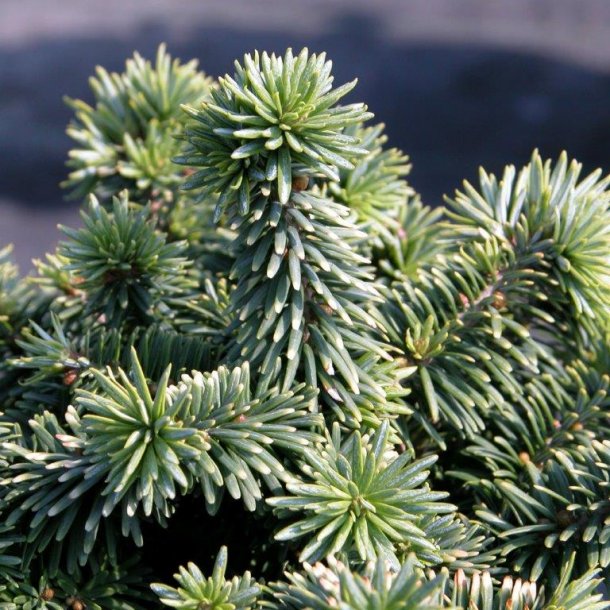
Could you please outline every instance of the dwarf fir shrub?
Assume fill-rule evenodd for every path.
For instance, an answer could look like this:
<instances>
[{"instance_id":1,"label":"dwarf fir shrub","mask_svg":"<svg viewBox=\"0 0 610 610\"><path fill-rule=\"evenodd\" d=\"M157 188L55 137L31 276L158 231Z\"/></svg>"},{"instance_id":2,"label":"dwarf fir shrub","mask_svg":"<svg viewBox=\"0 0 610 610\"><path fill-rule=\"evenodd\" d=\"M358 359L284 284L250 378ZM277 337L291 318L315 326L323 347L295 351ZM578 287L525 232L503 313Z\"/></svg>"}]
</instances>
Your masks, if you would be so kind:
<instances>
[{"instance_id":1,"label":"dwarf fir shrub","mask_svg":"<svg viewBox=\"0 0 610 610\"><path fill-rule=\"evenodd\" d=\"M582 177L580 164L563 155L554 163L536 153L521 171L509 166L499 179L481 170L478 184L465 183L443 209L424 206L406 180L411 165L403 152L386 146L387 138L364 104L343 101L356 82L336 87L325 54L246 55L231 74L213 82L192 63L173 61L162 46L153 65L136 54L120 75L99 68L91 83L94 105L72 100L70 173L64 185L84 202L81 228L65 228L57 251L36 264L36 273L20 279L6 248L0 252L0 609L52 609L338 609L599 610L609 607L598 587L610 574L610 182L598 172Z\"/></svg>"}]
</instances>

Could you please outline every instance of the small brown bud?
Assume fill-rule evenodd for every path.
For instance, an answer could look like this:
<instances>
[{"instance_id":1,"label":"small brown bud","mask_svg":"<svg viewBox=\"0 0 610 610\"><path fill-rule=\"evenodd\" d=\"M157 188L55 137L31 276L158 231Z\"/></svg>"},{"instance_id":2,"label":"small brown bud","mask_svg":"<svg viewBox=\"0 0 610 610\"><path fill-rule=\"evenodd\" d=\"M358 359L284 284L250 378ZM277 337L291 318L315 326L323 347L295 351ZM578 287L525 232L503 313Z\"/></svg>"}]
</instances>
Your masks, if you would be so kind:
<instances>
[{"instance_id":1,"label":"small brown bud","mask_svg":"<svg viewBox=\"0 0 610 610\"><path fill-rule=\"evenodd\" d=\"M246 417L243 413L239 415L233 420L237 423L243 423L246 421Z\"/></svg>"},{"instance_id":2,"label":"small brown bud","mask_svg":"<svg viewBox=\"0 0 610 610\"><path fill-rule=\"evenodd\" d=\"M468 307L470 303L469 299L468 298L465 294L461 293L460 292L458 296L460 301L464 307Z\"/></svg>"},{"instance_id":3,"label":"small brown bud","mask_svg":"<svg viewBox=\"0 0 610 610\"><path fill-rule=\"evenodd\" d=\"M333 311L332 307L326 303L322 303L324 304L321 304L321 309L326 313L329 315L332 315Z\"/></svg>"},{"instance_id":4,"label":"small brown bud","mask_svg":"<svg viewBox=\"0 0 610 610\"><path fill-rule=\"evenodd\" d=\"M565 509L563 509L557 513L556 517L558 523L562 526L567 527L573 523L573 516L571 512Z\"/></svg>"},{"instance_id":5,"label":"small brown bud","mask_svg":"<svg viewBox=\"0 0 610 610\"><path fill-rule=\"evenodd\" d=\"M397 231L397 234L400 239L403 239L407 237L407 234L403 227L399 227Z\"/></svg>"},{"instance_id":6,"label":"small brown bud","mask_svg":"<svg viewBox=\"0 0 610 610\"><path fill-rule=\"evenodd\" d=\"M425 352L428 346L428 341L424 338L423 337L418 339L413 342L417 355L421 355L424 351Z\"/></svg>"},{"instance_id":7,"label":"small brown bud","mask_svg":"<svg viewBox=\"0 0 610 610\"><path fill-rule=\"evenodd\" d=\"M506 307L506 297L504 293L500 291L493 292L493 299L492 303L494 308L498 310L502 309Z\"/></svg>"},{"instance_id":8,"label":"small brown bud","mask_svg":"<svg viewBox=\"0 0 610 610\"><path fill-rule=\"evenodd\" d=\"M77 287L84 282L84 278L77 276L73 276L69 284L64 286L64 290L68 295L73 296L78 296L83 294L82 290Z\"/></svg>"},{"instance_id":9,"label":"small brown bud","mask_svg":"<svg viewBox=\"0 0 610 610\"><path fill-rule=\"evenodd\" d=\"M527 464L531 462L531 458L528 452L523 451L519 453L519 459L524 465Z\"/></svg>"},{"instance_id":10,"label":"small brown bud","mask_svg":"<svg viewBox=\"0 0 610 610\"><path fill-rule=\"evenodd\" d=\"M48 586L46 586L42 591L40 595L40 598L44 601L50 601L54 598L55 594L54 590Z\"/></svg>"},{"instance_id":11,"label":"small brown bud","mask_svg":"<svg viewBox=\"0 0 610 610\"><path fill-rule=\"evenodd\" d=\"M581 431L585 428L584 427L582 423L577 421L571 426L571 430L576 432Z\"/></svg>"},{"instance_id":12,"label":"small brown bud","mask_svg":"<svg viewBox=\"0 0 610 610\"><path fill-rule=\"evenodd\" d=\"M152 199L150 204L150 208L153 213L157 213L162 209L164 202L160 199L154 198L156 199Z\"/></svg>"},{"instance_id":13,"label":"small brown bud","mask_svg":"<svg viewBox=\"0 0 610 610\"><path fill-rule=\"evenodd\" d=\"M294 176L292 183L292 189L298 192L305 190L308 186L309 182L309 176Z\"/></svg>"},{"instance_id":14,"label":"small brown bud","mask_svg":"<svg viewBox=\"0 0 610 610\"><path fill-rule=\"evenodd\" d=\"M66 386L70 386L78 379L79 375L78 370L71 368L64 372L63 379L63 384Z\"/></svg>"}]
</instances>

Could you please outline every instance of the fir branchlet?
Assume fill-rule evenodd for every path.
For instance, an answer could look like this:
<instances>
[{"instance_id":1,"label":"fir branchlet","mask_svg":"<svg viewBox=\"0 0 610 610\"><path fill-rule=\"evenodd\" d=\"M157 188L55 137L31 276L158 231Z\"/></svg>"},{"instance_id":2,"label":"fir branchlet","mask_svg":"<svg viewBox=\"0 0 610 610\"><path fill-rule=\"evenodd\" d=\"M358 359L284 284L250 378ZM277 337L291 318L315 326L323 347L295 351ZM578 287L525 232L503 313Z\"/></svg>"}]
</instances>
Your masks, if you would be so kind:
<instances>
[{"instance_id":1,"label":"fir branchlet","mask_svg":"<svg viewBox=\"0 0 610 610\"><path fill-rule=\"evenodd\" d=\"M104 205L120 191L127 188L131 200L147 204L151 199L156 207L172 204L178 187L183 178L182 171L170 161L180 150L181 145L176 138L184 121L181 104L193 104L209 95L211 80L197 70L197 61L182 64L167 53L164 45L160 45L154 66L137 53L127 63L124 73L110 73L98 66L96 76L89 80L95 99L94 107L81 100L66 99L77 115L67 131L78 147L71 150L68 165L72 171L62 186L70 190L73 196L82 197L94 193Z\"/></svg>"},{"instance_id":2,"label":"fir branchlet","mask_svg":"<svg viewBox=\"0 0 610 610\"><path fill-rule=\"evenodd\" d=\"M480 501L475 513L499 538L499 549L515 572L524 572L530 579L538 580L544 571L551 581L567 556L575 550L578 568L608 565L607 551L600 540L604 540L603 523L609 508L606 490L609 453L607 442L608 430L607 405L608 376L594 380L584 378L573 368L567 380L555 379L549 372L525 384L526 400L516 405L506 405L499 413L498 421L491 428L495 434L491 437L478 439L464 451L478 468L461 472L452 471L451 475L463 480L476 494Z\"/></svg>"},{"instance_id":3,"label":"fir branchlet","mask_svg":"<svg viewBox=\"0 0 610 610\"><path fill-rule=\"evenodd\" d=\"M304 565L304 573L286 573L286 581L270 584L271 600L263 600L262 607L274 610L330 610L334 608L349 610L458 610L465 608L472 610L492 610L508 608L512 610L552 610L559 608L566 610L602 610L609 605L596 590L601 580L597 571L591 570L580 579L570 582L571 562L567 565L557 588L551 593L539 588L536 583L506 577L498 586L487 571L468 577L459 569L451 579L446 571L424 575L418 568L414 556L409 556L398 573L390 570L383 560L369 563L362 573L355 573L342 563L331 558L327 564Z\"/></svg>"},{"instance_id":4,"label":"fir branchlet","mask_svg":"<svg viewBox=\"0 0 610 610\"><path fill-rule=\"evenodd\" d=\"M503 403L507 396L519 396L521 381L510 374L514 368L521 367L533 372L537 370L537 352L528 327L508 314L507 304L520 300L532 284L536 272L515 260L512 251L506 250L493 238L486 242L473 244L446 258L440 256L420 270L416 280L409 280L394 284L381 311L392 344L401 350L411 375L406 380L418 407L418 419L441 446L445 442L435 429L437 422L443 422L461 434L472 435L484 429L495 408Z\"/></svg>"},{"instance_id":5,"label":"fir branchlet","mask_svg":"<svg viewBox=\"0 0 610 610\"><path fill-rule=\"evenodd\" d=\"M411 555L396 574L381 558L374 562L369 562L363 574L353 572L343 563L333 558L328 558L328 565L317 563L313 565L305 564L303 573L286 573L286 581L270 584L271 599L263 601L263 607L275 610L329 610L333 608L341 608L347 610L419 610L423 608L427 610L458 609L452 605L444 605L442 596L447 578L445 573L427 580L418 569L416 560Z\"/></svg>"},{"instance_id":6,"label":"fir branchlet","mask_svg":"<svg viewBox=\"0 0 610 610\"><path fill-rule=\"evenodd\" d=\"M71 385L82 371L90 367L90 361L76 352L73 345L66 335L60 321L56 315L52 314L51 319L53 335L46 331L34 321L30 322L31 328L25 328L22 332L22 338L16 340L16 344L23 350L23 355L11 361L12 365L18 368L33 370L31 375L21 383L34 384L41 380L62 374L65 385Z\"/></svg>"},{"instance_id":7,"label":"fir branchlet","mask_svg":"<svg viewBox=\"0 0 610 610\"><path fill-rule=\"evenodd\" d=\"M334 428L334 439L317 451L306 451L302 468L305 480L297 479L286 485L292 496L272 498L267 501L281 514L289 516L291 512L302 513L301 519L276 533L277 540L289 540L307 537L308 541L301 551L300 561L316 560L342 552L355 551L361 560L371 560L379 556L391 559L396 565L395 545L400 543L419 553L424 561L440 562L440 558L435 557L436 546L419 526L423 517L430 514L436 515L454 511L456 507L439 501L447 497L447 493L431 491L425 484L429 469L437 459L433 456L414 461L409 453L395 454L388 443L389 428L387 420L370 439L354 432L342 446L338 446L338 428Z\"/></svg>"},{"instance_id":8,"label":"fir branchlet","mask_svg":"<svg viewBox=\"0 0 610 610\"><path fill-rule=\"evenodd\" d=\"M7 610L81 610L89 608L93 610L144 610L153 598L152 593L142 586L149 574L139 565L140 557L136 556L131 559L118 565L113 565L103 558L93 557L87 567L72 574L62 572L50 574L43 569L38 577L32 572L21 572L18 576L9 578L0 591L0 606Z\"/></svg>"},{"instance_id":9,"label":"fir branchlet","mask_svg":"<svg viewBox=\"0 0 610 610\"><path fill-rule=\"evenodd\" d=\"M417 197L399 208L396 221L389 226L377 225L379 235L371 242L373 261L382 276L396 280L415 279L418 271L424 264L428 264L443 251L445 228L440 221L444 212L443 208L433 208L423 205Z\"/></svg>"},{"instance_id":10,"label":"fir branchlet","mask_svg":"<svg viewBox=\"0 0 610 610\"><path fill-rule=\"evenodd\" d=\"M360 146L368 151L367 155L356 160L354 169L340 168L340 182L329 182L329 190L335 199L343 203L357 214L360 222L373 236L385 227L396 227L398 217L407 207L407 202L415 193L405 179L411 169L407 156L398 149L388 149L384 147L388 138L383 132L384 124L366 127L357 124L347 127L344 133L357 137Z\"/></svg>"},{"instance_id":11,"label":"fir branchlet","mask_svg":"<svg viewBox=\"0 0 610 610\"><path fill-rule=\"evenodd\" d=\"M96 543L101 525L120 508L122 515L122 532L141 546L140 518L151 516L162 523L173 514L175 498L201 485L210 512L216 512L225 486L233 497L242 499L251 511L262 497L260 489L263 484L274 489L288 476L274 449L304 448L318 439L318 435L308 430L317 425L316 416L309 414L304 406L312 399L299 388L283 394L270 389L258 398L251 397L248 367L183 377L178 386L168 387L170 367L157 382L154 397L133 350L130 376L119 369L118 373L90 370L98 387L94 392L84 388L77 391L76 408L69 407L65 416L71 430L62 429L55 417L46 412L28 422L32 437L25 446L14 441L4 442L4 448L10 458L14 479L4 481L2 504L11 510L7 523L25 523L30 515L28 540L33 550L40 552L55 538L55 561L59 561L62 540L70 533L71 571L77 559L83 566Z\"/></svg>"},{"instance_id":12,"label":"fir branchlet","mask_svg":"<svg viewBox=\"0 0 610 610\"><path fill-rule=\"evenodd\" d=\"M13 326L13 318L18 308L18 293L19 275L17 267L11 260L11 255L12 249L9 245L0 250L0 347L4 346L10 337Z\"/></svg>"},{"instance_id":13,"label":"fir branchlet","mask_svg":"<svg viewBox=\"0 0 610 610\"><path fill-rule=\"evenodd\" d=\"M517 255L535 254L539 260L537 267L547 270L540 277L546 285L546 290L552 295L551 302L567 298L576 316L594 317L603 323L609 319L610 279L608 272L610 241L610 178L601 179L601 169L579 181L582 165L574 160L570 162L564 152L555 165L548 161L544 162L536 151L530 163L517 174L513 166L507 167L500 182L495 177L481 170L479 192L470 183L464 183L465 193L457 193L455 199L448 199L449 207L447 214L452 220L454 229L463 238L486 239L491 235L511 244Z\"/></svg>"},{"instance_id":14,"label":"fir branchlet","mask_svg":"<svg viewBox=\"0 0 610 610\"><path fill-rule=\"evenodd\" d=\"M287 204L293 188L293 167L307 173L339 180L337 168L353 169L351 159L369 152L358 145L359 137L344 133L345 127L362 122L372 116L363 104L337 105L338 101L354 88L356 80L333 90L332 62L326 60L325 54L311 55L305 48L296 58L289 49L283 57L265 54L244 55L243 64L235 62L235 74L219 79L219 87L211 92L211 101L204 101L201 108L186 107L193 120L185 132L193 151L177 159L180 163L201 168L186 181L184 189L201 189L203 194L220 194L217 215L227 206L237 202L240 213L247 213L254 195L274 189L281 204Z\"/></svg>"},{"instance_id":15,"label":"fir branchlet","mask_svg":"<svg viewBox=\"0 0 610 610\"><path fill-rule=\"evenodd\" d=\"M86 213L82 215L84 227L80 229L61 228L68 239L60 244L58 253L66 259L65 270L74 274L78 279L78 288L86 293L86 303L85 312L103 315L106 323L112 326L120 324L126 317L136 315L145 320L154 316L153 309L159 317L167 313L162 304L168 297L184 291L193 286L186 274L187 260L184 255L185 244L178 242L168 243L165 236L156 229L147 208L137 209L130 207L127 190L113 200L112 214L100 205L93 195Z\"/></svg>"},{"instance_id":16,"label":"fir branchlet","mask_svg":"<svg viewBox=\"0 0 610 610\"><path fill-rule=\"evenodd\" d=\"M261 375L274 377L279 369L284 390L296 380L323 387L319 402L330 408L333 417L352 428L367 425L379 426L381 418L405 412L405 407L387 395L400 395L399 389L383 371L383 361L392 361L380 338L380 328L367 310L369 304L380 299L366 258L358 253L356 245L366 237L346 206L325 196L314 181L340 180L339 169L354 169L350 159L379 153L355 146L361 136L372 136L367 132L348 134L346 129L370 117L362 104L343 106L335 105L356 83L332 90L331 63L304 50L295 58L289 50L283 58L264 54L244 57L244 67L236 63L236 74L221 79L209 102L189 111L194 119L185 132L193 151L179 160L202 168L185 183L185 188L200 188L203 196L218 195L217 218L225 211L231 228L238 234L233 245L236 256L231 275L238 281L230 300L236 337L227 355L229 362L237 364L246 358Z\"/></svg>"},{"instance_id":17,"label":"fir branchlet","mask_svg":"<svg viewBox=\"0 0 610 610\"><path fill-rule=\"evenodd\" d=\"M188 568L180 567L180 572L174 576L180 586L178 589L158 583L152 584L152 589L165 606L190 610L205 608L212 610L248 610L254 607L261 590L248 571L240 577L236 576L229 580L225 579L228 555L226 547L222 547L217 555L212 575L206 578L195 564L189 563Z\"/></svg>"}]
</instances>

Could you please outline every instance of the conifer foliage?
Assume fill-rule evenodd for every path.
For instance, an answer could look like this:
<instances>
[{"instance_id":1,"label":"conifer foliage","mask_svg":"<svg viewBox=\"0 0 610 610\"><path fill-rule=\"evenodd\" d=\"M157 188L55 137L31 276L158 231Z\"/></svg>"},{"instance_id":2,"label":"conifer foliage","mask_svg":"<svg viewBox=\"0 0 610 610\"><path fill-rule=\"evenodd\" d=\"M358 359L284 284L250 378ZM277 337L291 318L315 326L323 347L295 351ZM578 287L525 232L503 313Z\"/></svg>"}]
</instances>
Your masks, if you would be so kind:
<instances>
[{"instance_id":1,"label":"conifer foliage","mask_svg":"<svg viewBox=\"0 0 610 610\"><path fill-rule=\"evenodd\" d=\"M610 180L597 172L583 177L580 164L563 155L554 163L536 153L521 171L509 166L499 179L482 170L477 186L467 183L441 208L426 207L406 181L411 166L403 152L386 146L387 138L364 104L344 102L357 81L335 87L331 64L322 53L246 54L231 74L214 81L189 64L172 59L162 45L154 64L135 54L120 75L99 68L91 82L95 105L69 100L77 115L67 130L75 142L65 187L84 200L81 229L62 228L63 239L30 276L20 278L6 247L0 253L0 608L15 609L333 609L602 610L610 606L599 586L610 577Z\"/></svg>"}]
</instances>

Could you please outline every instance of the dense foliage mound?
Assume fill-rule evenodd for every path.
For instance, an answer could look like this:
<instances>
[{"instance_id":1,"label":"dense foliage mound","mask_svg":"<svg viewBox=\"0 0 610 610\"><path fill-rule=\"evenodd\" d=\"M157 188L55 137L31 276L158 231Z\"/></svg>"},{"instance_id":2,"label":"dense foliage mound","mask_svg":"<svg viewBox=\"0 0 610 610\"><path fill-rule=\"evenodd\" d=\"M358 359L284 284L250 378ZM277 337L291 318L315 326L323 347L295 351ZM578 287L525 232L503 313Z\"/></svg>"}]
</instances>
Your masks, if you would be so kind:
<instances>
[{"instance_id":1,"label":"dense foliage mound","mask_svg":"<svg viewBox=\"0 0 610 610\"><path fill-rule=\"evenodd\" d=\"M63 242L27 277L20 279L7 249L0 252L0 609L98 609L180 608L193 610L284 609L339 609L600 610L607 607L598 586L610 573L610 181L598 172L582 177L580 164L563 155L554 163L536 153L521 171L508 166L500 179L481 170L478 184L465 183L443 209L424 206L405 179L411 168L406 155L386 146L386 136L362 103L343 103L356 82L334 87L331 64L323 54L246 55L231 74L213 82L191 64L172 60L162 46L154 64L135 54L121 75L99 70L91 82L95 102L69 101L75 110L67 189L85 200L80 228L63 228Z\"/></svg>"}]
</instances>

